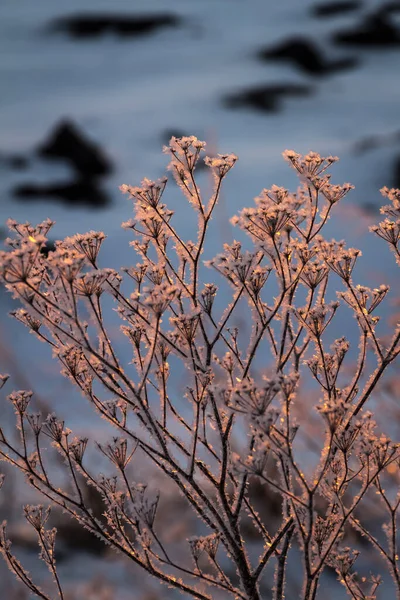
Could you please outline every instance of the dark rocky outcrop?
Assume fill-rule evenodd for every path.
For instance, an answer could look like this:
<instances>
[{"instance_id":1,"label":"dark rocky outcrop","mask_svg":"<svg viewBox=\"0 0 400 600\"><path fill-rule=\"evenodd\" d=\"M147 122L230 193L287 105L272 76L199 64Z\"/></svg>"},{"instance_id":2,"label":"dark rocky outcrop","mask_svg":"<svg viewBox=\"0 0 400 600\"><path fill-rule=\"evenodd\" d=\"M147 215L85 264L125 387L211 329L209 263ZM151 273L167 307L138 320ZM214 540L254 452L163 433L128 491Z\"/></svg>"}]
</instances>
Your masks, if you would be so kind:
<instances>
[{"instance_id":1,"label":"dark rocky outcrop","mask_svg":"<svg viewBox=\"0 0 400 600\"><path fill-rule=\"evenodd\" d=\"M353 149L356 154L362 154L369 151L386 146L393 144L397 144L400 140L400 128L399 130L395 130L390 133L378 134L374 134L368 135L355 142Z\"/></svg>"},{"instance_id":2,"label":"dark rocky outcrop","mask_svg":"<svg viewBox=\"0 0 400 600\"><path fill-rule=\"evenodd\" d=\"M383 10L368 16L357 26L342 32L337 32L333 37L334 42L338 44L362 47L388 47L400 45L400 31L390 19L390 18Z\"/></svg>"},{"instance_id":3,"label":"dark rocky outcrop","mask_svg":"<svg viewBox=\"0 0 400 600\"><path fill-rule=\"evenodd\" d=\"M63 120L58 123L50 133L45 141L37 147L36 152L42 159L53 161L57 160L67 162L72 168L73 174L70 180L54 181L42 183L28 181L15 186L12 191L15 197L22 200L30 200L57 199L71 206L83 205L98 208L108 205L110 201L109 197L99 184L100 179L112 172L112 164L99 146L86 138L85 136L74 123L68 120ZM26 157L20 157L14 168L23 168L27 162ZM12 166L10 162L10 157L6 157L8 166Z\"/></svg>"},{"instance_id":4,"label":"dark rocky outcrop","mask_svg":"<svg viewBox=\"0 0 400 600\"><path fill-rule=\"evenodd\" d=\"M46 242L40 249L41 254L46 257L48 256L49 252L53 252L56 249L55 242L51 240L47 240Z\"/></svg>"},{"instance_id":5,"label":"dark rocky outcrop","mask_svg":"<svg viewBox=\"0 0 400 600\"><path fill-rule=\"evenodd\" d=\"M95 555L101 555L107 552L108 546L90 531L84 528L77 521L66 514L58 511L55 517L55 525L57 529L57 537L63 546L70 551L77 552L86 552ZM105 515L106 506L99 491L87 484L84 480L80 478L80 487L83 493L85 504L91 511L94 517L102 523L103 527L107 529L107 521Z\"/></svg>"},{"instance_id":6,"label":"dark rocky outcrop","mask_svg":"<svg viewBox=\"0 0 400 600\"><path fill-rule=\"evenodd\" d=\"M320 50L314 43L302 38L292 38L273 48L269 48L262 50L258 53L258 57L263 60L277 60L290 62L302 71L314 76L324 76L339 71L355 67L358 63L358 60L354 58L348 58L330 61L325 58Z\"/></svg>"},{"instance_id":7,"label":"dark rocky outcrop","mask_svg":"<svg viewBox=\"0 0 400 600\"><path fill-rule=\"evenodd\" d=\"M338 1L319 3L315 5L311 8L311 12L312 16L321 18L325 18L345 14L360 9L362 6L362 2L358 0L338 0Z\"/></svg>"},{"instance_id":8,"label":"dark rocky outcrop","mask_svg":"<svg viewBox=\"0 0 400 600\"><path fill-rule=\"evenodd\" d=\"M164 145L168 145L170 141L171 137L181 138L185 136L196 135L196 133L189 133L185 132L178 128L171 127L163 131L161 135L161 140ZM196 172L206 170L207 167L204 161L206 155L202 152L198 161L196 165ZM199 134L198 137L199 139L204 140L203 136Z\"/></svg>"},{"instance_id":9,"label":"dark rocky outcrop","mask_svg":"<svg viewBox=\"0 0 400 600\"><path fill-rule=\"evenodd\" d=\"M52 160L58 160L62 159L68 162L78 174L87 177L95 177L109 174L112 170L112 165L99 146L88 140L73 122L67 120L63 120L56 125L49 135L47 140L38 148L38 153L41 157Z\"/></svg>"},{"instance_id":10,"label":"dark rocky outcrop","mask_svg":"<svg viewBox=\"0 0 400 600\"><path fill-rule=\"evenodd\" d=\"M175 15L167 13L143 15L138 15L103 13L82 13L58 18L51 22L49 27L50 31L59 32L64 33L75 39L89 39L106 34L111 34L122 38L142 36L152 33L160 28L169 27L176 27L180 25L181 19Z\"/></svg>"},{"instance_id":11,"label":"dark rocky outcrop","mask_svg":"<svg viewBox=\"0 0 400 600\"><path fill-rule=\"evenodd\" d=\"M57 530L57 540L55 548L57 562L59 563L71 557L71 552L75 553L83 552L99 556L105 554L108 550L108 546L90 531L85 528L69 515L55 507L50 516L49 525L51 527L55 526ZM79 476L79 484L84 498L85 506L89 508L96 519L107 529L107 521L104 515L106 506L100 494L95 488L91 487ZM34 529L27 524L19 522L10 525L10 531L14 546L23 547L25 551L38 552L38 540Z\"/></svg>"},{"instance_id":12,"label":"dark rocky outcrop","mask_svg":"<svg viewBox=\"0 0 400 600\"><path fill-rule=\"evenodd\" d=\"M30 200L57 199L65 202L68 206L77 205L84 205L95 208L103 208L111 202L108 196L98 185L95 181L91 180L77 179L79 180L68 182L61 182L46 184L29 183L18 185L13 189L13 195L18 199L27 201Z\"/></svg>"},{"instance_id":13,"label":"dark rocky outcrop","mask_svg":"<svg viewBox=\"0 0 400 600\"><path fill-rule=\"evenodd\" d=\"M257 86L234 93L228 96L223 99L224 105L230 108L248 107L263 112L277 112L280 108L282 100L286 97L308 96L314 91L312 86L296 84L268 84Z\"/></svg>"},{"instance_id":14,"label":"dark rocky outcrop","mask_svg":"<svg viewBox=\"0 0 400 600\"><path fill-rule=\"evenodd\" d=\"M400 157L399 155L395 161L394 166L393 186L395 188L400 189Z\"/></svg>"},{"instance_id":15,"label":"dark rocky outcrop","mask_svg":"<svg viewBox=\"0 0 400 600\"><path fill-rule=\"evenodd\" d=\"M23 170L27 168L29 163L28 158L22 155L18 154L8 154L0 152L0 166L4 166L11 169L16 170Z\"/></svg>"},{"instance_id":16,"label":"dark rocky outcrop","mask_svg":"<svg viewBox=\"0 0 400 600\"><path fill-rule=\"evenodd\" d=\"M394 14L398 12L400 12L400 1L398 0L394 0L383 4L378 10L378 14L385 15L389 15Z\"/></svg>"},{"instance_id":17,"label":"dark rocky outcrop","mask_svg":"<svg viewBox=\"0 0 400 600\"><path fill-rule=\"evenodd\" d=\"M164 145L168 145L171 138L172 137L180 138L185 136L194 135L183 131L177 127L178 128L174 128L172 127L163 131L161 135L161 140Z\"/></svg>"}]
</instances>

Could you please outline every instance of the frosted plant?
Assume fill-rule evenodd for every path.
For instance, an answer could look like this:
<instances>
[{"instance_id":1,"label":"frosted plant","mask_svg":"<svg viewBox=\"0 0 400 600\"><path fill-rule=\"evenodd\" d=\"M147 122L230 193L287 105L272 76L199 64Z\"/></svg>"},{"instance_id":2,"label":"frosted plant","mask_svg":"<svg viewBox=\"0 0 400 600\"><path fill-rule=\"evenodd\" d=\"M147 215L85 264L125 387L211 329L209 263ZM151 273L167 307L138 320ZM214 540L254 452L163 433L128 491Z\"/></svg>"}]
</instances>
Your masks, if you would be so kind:
<instances>
[{"instance_id":1,"label":"frosted plant","mask_svg":"<svg viewBox=\"0 0 400 600\"><path fill-rule=\"evenodd\" d=\"M78 387L97 413L115 428L115 437L96 446L111 470L103 475L84 455L92 441L77 437L54 413L45 418L31 410L32 391L16 391L7 396L15 410L20 443L0 428L0 456L25 474L28 482L51 505L58 506L89 531L162 582L196 599L227 598L247 600L324 597L323 571L332 567L351 598L375 599L381 574L367 577L354 571L359 548L354 547L354 531L360 533L384 560L400 599L397 522L400 500L400 447L381 431L365 404L375 405L381 378L400 353L400 330L398 322L388 337L376 311L389 293L387 285L371 289L352 280L362 252L339 241L327 241L320 235L332 211L353 186L331 184L327 170L338 159L288 151L283 155L299 174L300 185L295 194L276 186L263 190L252 208L245 208L231 221L250 236L248 248L238 241L224 245L214 260L201 260L212 215L220 197L222 182L238 159L232 154L205 159L214 183L210 198L204 199L194 173L205 144L194 137L173 138L165 151L170 157L169 169L197 216L197 238L191 242L173 224L173 213L162 200L167 179L120 188L133 202L134 218L122 226L132 231L137 263L118 272L98 267L98 255L106 235L95 231L57 241L54 252L42 253L52 221L35 226L8 221L13 237L7 240L9 249L0 254L0 280L22 306L11 314L51 347L65 377ZM162 494L133 476L135 463L149 461L179 492L196 519L188 539L173 544L167 536ZM59 598L65 598L54 556L56 531L46 526L50 508L26 506L25 517L37 533L42 557L52 575ZM386 241L400 263L400 190L381 190L391 204L381 209L386 219L371 230ZM0 549L11 570L38 597L49 599L15 557L3 523L0 532ZM130 351L123 356L117 351L104 310L111 295ZM358 360L352 363L349 340L339 330L338 312L352 310L359 339ZM48 439L62 458L72 486L60 488L49 465L52 449L44 449ZM281 517L272 524L256 506L255 482L263 483L264 505L278 497ZM104 520L97 519L84 499L83 480L100 492L104 505ZM371 493L384 523L382 535L371 524ZM249 334L234 319L246 309L253 326ZM303 583L290 581L302 555ZM179 376L187 385L183 392L176 382ZM265 574L275 572L273 583Z\"/></svg>"}]
</instances>

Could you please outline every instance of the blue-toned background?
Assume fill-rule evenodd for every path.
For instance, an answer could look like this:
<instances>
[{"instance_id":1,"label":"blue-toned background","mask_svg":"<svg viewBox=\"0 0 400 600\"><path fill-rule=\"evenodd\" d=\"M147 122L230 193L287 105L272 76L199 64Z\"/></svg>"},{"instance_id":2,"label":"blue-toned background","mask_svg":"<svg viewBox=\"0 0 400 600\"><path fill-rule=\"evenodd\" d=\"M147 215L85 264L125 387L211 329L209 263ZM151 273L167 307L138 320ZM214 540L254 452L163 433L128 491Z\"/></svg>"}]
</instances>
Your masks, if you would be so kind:
<instances>
[{"instance_id":1,"label":"blue-toned background","mask_svg":"<svg viewBox=\"0 0 400 600\"><path fill-rule=\"evenodd\" d=\"M208 259L221 249L221 236L233 239L228 217L249 204L262 188L274 184L295 187L296 179L280 155L285 148L339 155L340 163L333 168L333 182L349 181L356 186L329 224L327 234L361 248L364 256L358 280L373 286L391 282L394 293L399 291L394 263L385 245L368 233L368 225L378 220L381 186L400 186L400 3L381 0L339 2L240 0L68 0L2 0L0 7L0 237L6 237L5 221L9 218L37 223L47 217L56 220L53 239L98 228L109 235L101 253L103 265L117 267L137 261L128 245L131 235L120 228L120 222L131 217L131 204L117 189L122 182L137 185L143 177L156 178L164 173L168 158L160 152L171 136L194 135L209 142L211 152L235 152L240 160L228 177L207 248ZM34 388L45 403L63 414L73 430L86 431L92 426L89 410L58 373L58 366L49 360L50 352L5 315L13 306L11 298L0 291L0 371L12 374L12 386ZM95 164L66 157L55 159L44 152L62 123L68 135L73 131L81 150L90 152ZM193 233L186 220L190 214L185 200L171 183L166 198L176 212L175 223ZM89 557L86 570L60 562L60 569L78 579L101 568ZM120 598L134 584L118 575L119 587L111 598ZM4 598L12 580L7 577L0 582L0 596ZM201 172L199 181L209 190L209 180Z\"/></svg>"}]
</instances>

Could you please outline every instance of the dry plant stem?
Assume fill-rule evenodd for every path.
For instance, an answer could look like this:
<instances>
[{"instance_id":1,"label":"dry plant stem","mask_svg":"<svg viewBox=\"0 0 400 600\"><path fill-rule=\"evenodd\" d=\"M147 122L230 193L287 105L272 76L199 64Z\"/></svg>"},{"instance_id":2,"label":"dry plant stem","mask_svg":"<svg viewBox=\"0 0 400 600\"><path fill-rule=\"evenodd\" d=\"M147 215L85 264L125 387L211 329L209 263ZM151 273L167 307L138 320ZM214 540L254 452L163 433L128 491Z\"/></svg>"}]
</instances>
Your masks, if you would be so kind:
<instances>
[{"instance_id":1,"label":"dry plant stem","mask_svg":"<svg viewBox=\"0 0 400 600\"><path fill-rule=\"evenodd\" d=\"M197 590L178 581L174 578L157 570L153 565L139 559L133 548L127 547L119 542L115 537L107 533L105 529L100 527L99 523L93 517L85 505L75 502L72 498L61 492L52 485L45 486L50 493L47 493L40 484L44 482L35 478L39 485L36 485L35 479L31 484L53 503L58 505L71 514L71 516L90 530L99 535L119 551L125 554L132 560L149 572L170 585L191 594L191 596L203 600L209 600L209 596L199 593ZM2 453L2 456L19 468L24 470L32 475L31 469L23 467ZM75 510L83 511L85 518L82 518ZM41 595L44 599L49 597ZM71 509L70 505L75 507ZM127 541L124 535L124 541Z\"/></svg>"},{"instance_id":2,"label":"dry plant stem","mask_svg":"<svg viewBox=\"0 0 400 600\"><path fill-rule=\"evenodd\" d=\"M81 233L57 243L54 253L41 254L51 222L47 220L35 227L10 221L9 251L0 252L0 280L23 306L12 314L43 342L49 343L61 365L63 375L72 381L98 414L114 427L120 436L98 446L116 475L94 473L84 460L88 439L75 437L54 414L45 420L28 409L32 393L21 390L8 395L16 413L19 440L14 445L0 427L0 457L24 473L33 489L157 579L191 597L204 600L221 597L262 600L261 585L268 564L275 564L273 600L294 595L285 576L292 567L292 546L303 558L303 582L297 581L296 598L315 600L323 594L320 579L326 565L334 568L349 597L375 599L379 579L365 580L354 572L355 555L344 544L349 526L359 530L383 557L400 599L400 574L397 564L397 514L400 502L400 491L393 502L385 487L398 485L400 458L399 445L378 431L372 415L364 410L389 367L400 354L400 329L385 348L375 312L389 291L387 285L372 289L353 283L353 272L361 252L340 242L324 240L321 233L335 206L352 188L351 184L332 185L327 170L337 159L287 151L284 156L300 175L300 186L295 194L277 186L263 190L253 206L231 220L248 234L255 248L244 251L240 242L224 245L221 253L205 264L232 287L232 296L220 315L214 304L219 282L208 283L201 259L224 179L238 158L230 154L205 159L215 185L208 200L203 199L194 171L206 144L193 137L170 140L170 172L199 219L196 241L187 240L172 224L173 213L162 201L166 180L121 188L134 202L134 219L122 225L136 236L132 244L138 258L125 270L132 290L122 292L119 272L98 268L97 257L105 237L102 232ZM130 476L126 465L142 459L171 481L202 528L203 536L195 528L187 542L192 561L179 559L165 533L159 507L164 499ZM347 356L350 342L341 336L328 348L325 333L337 317L339 303L327 303L334 276L342 283L338 295L353 312L360 331L358 361L350 374ZM281 498L283 516L273 535L254 507L249 493L255 477ZM392 203L381 210L390 218L371 229L400 257L400 191L383 188L382 193ZM54 530L44 530L43 507L25 507L27 517L38 531L42 554L61 600L64 594L54 561ZM368 506L368 491L374 486L386 513L387 548L354 515L355 509ZM121 329L131 347L131 359L118 355L104 309L103 294L111 294L123 323ZM3 527L0 537L0 551L17 577L36 595L47 600L13 556ZM319 431L316 436L309 423L307 401L308 369L318 386ZM61 454L71 488L56 488L48 468L50 450ZM105 521L95 518L86 502L79 476L102 494ZM299 427L319 458L311 473L301 466L304 459L294 442ZM249 320L254 324L250 336L231 327L247 299ZM246 527L249 519L259 533L259 559L250 558ZM177 391L175 369L179 362L185 373L185 395ZM50 438L54 450L45 449L45 437ZM268 364L263 353L267 346L271 353ZM0 388L8 378L0 375ZM265 371L258 373L259 358Z\"/></svg>"},{"instance_id":3,"label":"dry plant stem","mask_svg":"<svg viewBox=\"0 0 400 600\"><path fill-rule=\"evenodd\" d=\"M43 534L40 530L38 533L42 547L43 547L46 554L47 560L54 579L56 583L58 593L60 600L64 600L64 596L58 576L53 557L50 554L46 546L45 540L44 539Z\"/></svg>"},{"instance_id":4,"label":"dry plant stem","mask_svg":"<svg viewBox=\"0 0 400 600\"><path fill-rule=\"evenodd\" d=\"M284 541L281 552L278 558L278 562L276 572L276 581L274 593L274 600L284 600L285 579L286 573L287 557L290 546L290 543L294 533L294 526L290 526L286 532Z\"/></svg>"}]
</instances>

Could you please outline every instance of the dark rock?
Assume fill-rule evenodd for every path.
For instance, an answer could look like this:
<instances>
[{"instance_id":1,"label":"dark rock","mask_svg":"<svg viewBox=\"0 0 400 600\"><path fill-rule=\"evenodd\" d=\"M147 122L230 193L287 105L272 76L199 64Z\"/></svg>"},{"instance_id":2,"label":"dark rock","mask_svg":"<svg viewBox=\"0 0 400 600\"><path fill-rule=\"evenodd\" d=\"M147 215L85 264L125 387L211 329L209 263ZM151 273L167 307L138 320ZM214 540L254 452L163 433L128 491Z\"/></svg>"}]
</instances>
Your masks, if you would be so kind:
<instances>
[{"instance_id":1,"label":"dark rock","mask_svg":"<svg viewBox=\"0 0 400 600\"><path fill-rule=\"evenodd\" d=\"M9 164L11 168L18 170L22 170L27 168L29 163L28 159L27 158L20 155L14 155L10 157L9 158Z\"/></svg>"},{"instance_id":2,"label":"dark rock","mask_svg":"<svg viewBox=\"0 0 400 600\"><path fill-rule=\"evenodd\" d=\"M338 32L333 37L334 41L339 44L350 45L364 47L387 47L400 45L400 32L385 13L378 13L367 16L359 26L344 32Z\"/></svg>"},{"instance_id":3,"label":"dark rock","mask_svg":"<svg viewBox=\"0 0 400 600\"><path fill-rule=\"evenodd\" d=\"M358 141L354 144L353 149L356 154L362 154L376 148L380 145L381 140L380 136L376 135L369 135Z\"/></svg>"},{"instance_id":4,"label":"dark rock","mask_svg":"<svg viewBox=\"0 0 400 600\"><path fill-rule=\"evenodd\" d=\"M26 552L31 552L37 555L39 547L37 535L35 533L34 529L30 527L27 523L15 523L10 526L10 533L13 545L22 548ZM57 563L59 563L68 558L67 553L56 544L55 551L55 556ZM26 599L26 596L22 596L21 600Z\"/></svg>"},{"instance_id":5,"label":"dark rock","mask_svg":"<svg viewBox=\"0 0 400 600\"><path fill-rule=\"evenodd\" d=\"M380 214L376 203L370 202L362 202L361 205L361 209L364 213L368 215L372 215L375 217Z\"/></svg>"},{"instance_id":6,"label":"dark rock","mask_svg":"<svg viewBox=\"0 0 400 600\"><path fill-rule=\"evenodd\" d=\"M168 145L170 141L171 137L180 138L186 136L194 135L196 134L184 132L178 128L165 129L161 136L161 141L162 139L163 144ZM196 165L196 172L202 171L208 168L204 162L206 155L202 152L198 161ZM199 139L203 140L203 137L199 137Z\"/></svg>"},{"instance_id":7,"label":"dark rock","mask_svg":"<svg viewBox=\"0 0 400 600\"><path fill-rule=\"evenodd\" d=\"M289 96L309 96L313 91L313 87L305 85L293 84L268 84L258 86L227 96L223 101L228 108L249 107L262 112L277 112L280 108L282 99Z\"/></svg>"},{"instance_id":8,"label":"dark rock","mask_svg":"<svg viewBox=\"0 0 400 600\"><path fill-rule=\"evenodd\" d=\"M400 11L400 1L396 0L392 1L390 1L385 4L383 4L379 10L376 12L381 15L390 15Z\"/></svg>"},{"instance_id":9,"label":"dark rock","mask_svg":"<svg viewBox=\"0 0 400 600\"><path fill-rule=\"evenodd\" d=\"M330 2L314 5L311 10L311 14L316 17L321 17L321 18L334 16L343 14L354 11L362 7L362 2L358 0L346 0L340 1Z\"/></svg>"},{"instance_id":10,"label":"dark rock","mask_svg":"<svg viewBox=\"0 0 400 600\"><path fill-rule=\"evenodd\" d=\"M94 555L101 555L107 552L108 548L104 541L95 536L92 532L86 529L74 519L65 513L57 512L53 521L57 531L57 537L64 547L73 552L87 552ZM85 506L91 510L93 515L102 525L107 530L107 521L104 515L106 510L106 506L99 492L94 488L90 486L80 477L79 482L84 498Z\"/></svg>"},{"instance_id":11,"label":"dark rock","mask_svg":"<svg viewBox=\"0 0 400 600\"><path fill-rule=\"evenodd\" d=\"M315 44L304 39L300 38L294 38L282 43L276 47L271 49L265 49L259 52L258 57L263 60L284 60L292 63L302 71L315 76L323 76L337 71L355 67L358 63L358 59L350 58L333 61L327 61L323 56Z\"/></svg>"},{"instance_id":12,"label":"dark rock","mask_svg":"<svg viewBox=\"0 0 400 600\"><path fill-rule=\"evenodd\" d=\"M65 33L74 38L84 39L91 38L110 33L122 37L133 37L149 34L160 28L167 27L176 27L180 25L181 19L174 15L167 13L143 15L113 14L84 13L80 14L67 16L55 19L50 25L50 30Z\"/></svg>"},{"instance_id":13,"label":"dark rock","mask_svg":"<svg viewBox=\"0 0 400 600\"><path fill-rule=\"evenodd\" d=\"M260 481L258 477L252 476L248 478L248 494L251 504L257 512L265 527L269 530L275 529L280 520L280 516L282 513L282 500L279 495ZM255 526L252 520L247 517L243 522L243 533L246 537L246 540L260 540L261 536L260 532ZM276 466L272 468L277 472ZM267 593L266 597L270 597Z\"/></svg>"},{"instance_id":14,"label":"dark rock","mask_svg":"<svg viewBox=\"0 0 400 600\"><path fill-rule=\"evenodd\" d=\"M397 189L400 189L400 156L396 159L394 167L394 172L393 187Z\"/></svg>"},{"instance_id":15,"label":"dark rock","mask_svg":"<svg viewBox=\"0 0 400 600\"><path fill-rule=\"evenodd\" d=\"M168 145L171 138L172 137L180 138L185 136L192 135L185 132L184 132L178 128L170 128L165 130L164 130L161 135L161 139L163 143L163 144Z\"/></svg>"},{"instance_id":16,"label":"dark rock","mask_svg":"<svg viewBox=\"0 0 400 600\"><path fill-rule=\"evenodd\" d=\"M56 247L54 242L50 240L47 240L44 246L43 245L40 249L41 254L46 257L48 256L49 252L53 252L54 251Z\"/></svg>"},{"instance_id":17,"label":"dark rock","mask_svg":"<svg viewBox=\"0 0 400 600\"><path fill-rule=\"evenodd\" d=\"M354 144L353 149L356 154L361 154L377 148L383 147L392 144L397 144L400 139L400 130L395 130L390 133L378 134L372 134L364 137L359 140Z\"/></svg>"},{"instance_id":18,"label":"dark rock","mask_svg":"<svg viewBox=\"0 0 400 600\"><path fill-rule=\"evenodd\" d=\"M0 152L0 164L12 169L17 170L22 170L27 168L29 163L28 158L21 155L15 154L8 155Z\"/></svg>"},{"instance_id":19,"label":"dark rock","mask_svg":"<svg viewBox=\"0 0 400 600\"><path fill-rule=\"evenodd\" d=\"M103 208L111 202L108 196L96 183L91 180L84 180L82 179L72 182L44 184L30 183L19 185L14 188L13 193L16 198L23 200L42 200L48 198L57 199L69 205L80 205L89 206L95 208Z\"/></svg>"},{"instance_id":20,"label":"dark rock","mask_svg":"<svg viewBox=\"0 0 400 600\"><path fill-rule=\"evenodd\" d=\"M57 159L63 159L69 162L77 172L85 177L90 177L109 174L113 169L109 160L98 146L85 138L75 124L65 119L59 123L50 134L48 139L38 149L39 155L52 160Z\"/></svg>"}]
</instances>

